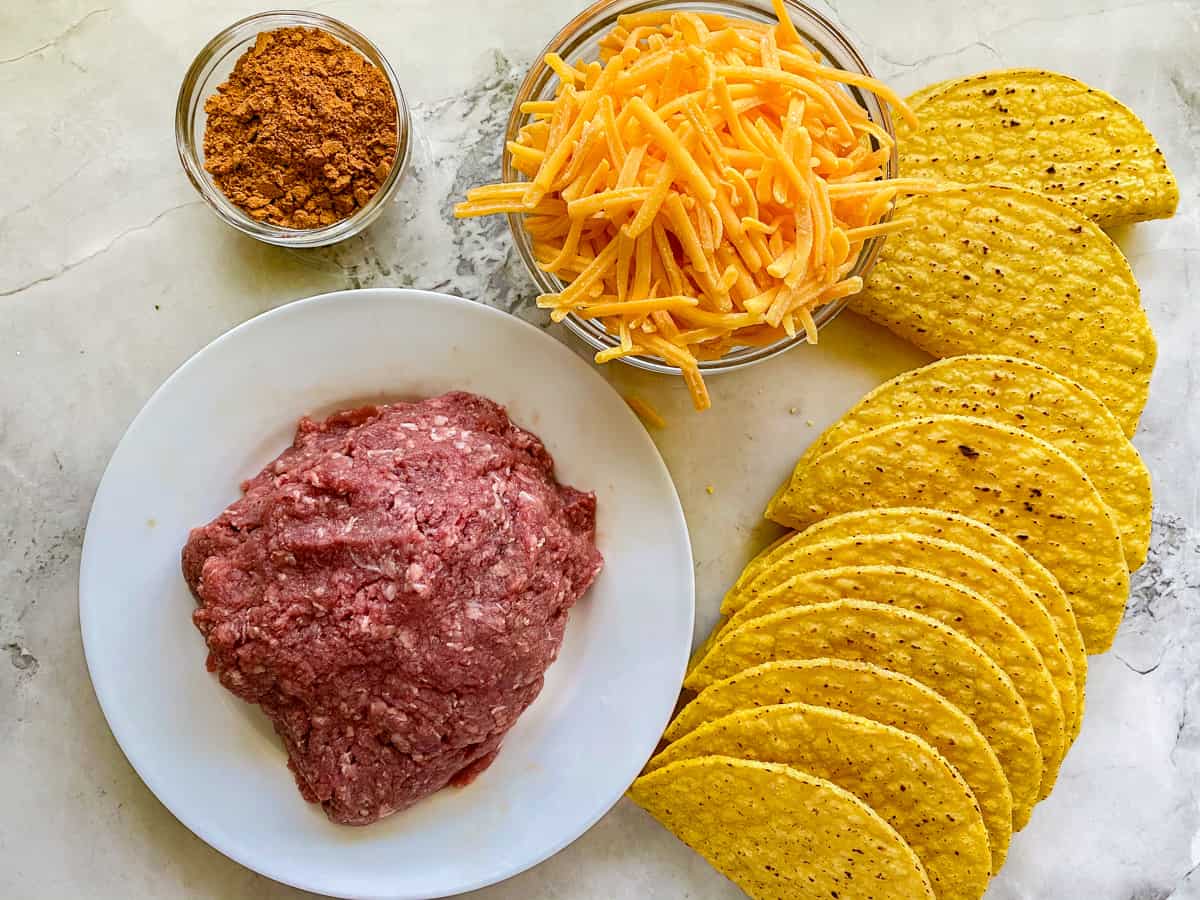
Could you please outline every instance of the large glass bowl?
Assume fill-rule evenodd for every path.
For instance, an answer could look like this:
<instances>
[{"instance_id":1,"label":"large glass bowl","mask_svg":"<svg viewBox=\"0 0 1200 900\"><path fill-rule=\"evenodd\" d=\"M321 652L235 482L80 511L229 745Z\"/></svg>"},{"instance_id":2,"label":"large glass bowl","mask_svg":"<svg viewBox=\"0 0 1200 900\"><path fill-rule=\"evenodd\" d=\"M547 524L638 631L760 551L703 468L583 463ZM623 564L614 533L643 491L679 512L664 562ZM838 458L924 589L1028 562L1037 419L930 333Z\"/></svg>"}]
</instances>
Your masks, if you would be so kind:
<instances>
[{"instance_id":1,"label":"large glass bowl","mask_svg":"<svg viewBox=\"0 0 1200 900\"><path fill-rule=\"evenodd\" d=\"M520 111L526 101L552 99L558 86L558 76L544 63L544 55L553 52L568 60L599 58L599 41L615 26L620 15L647 11L678 10L713 13L768 23L777 21L769 0L599 0L570 21L538 55L517 94L507 124L505 142L514 141L530 117ZM862 56L842 31L819 12L795 0L784 0L797 31L824 60L833 67L867 75L872 74ZM702 374L733 370L774 357L807 339L804 331L798 331L796 335L765 346L736 347L719 359L698 362ZM566 283L537 267L531 239L522 226L521 214L509 214L508 219L515 244L527 270L542 293L561 292ZM570 314L563 320L570 330L598 351L616 346L619 341L598 322ZM895 134L887 106L870 92L848 85L844 88L889 135ZM883 238L867 240L850 275L866 276L876 260ZM679 369L652 355L619 357L623 362L654 372L678 374ZM812 312L818 330L833 320L849 301L848 297L825 305ZM505 182L523 180L506 148L502 156L502 177ZM894 150L885 171L888 178L897 174L897 158Z\"/></svg>"},{"instance_id":2,"label":"large glass bowl","mask_svg":"<svg viewBox=\"0 0 1200 900\"><path fill-rule=\"evenodd\" d=\"M177 151L182 164L193 185L217 215L233 227L265 243L294 248L326 246L358 234L381 214L400 183L410 155L410 116L395 72L376 46L357 30L323 14L305 11L281 10L255 14L238 21L215 36L198 54L184 78L178 96L175 117ZM203 137L207 119L203 103L230 74L238 58L255 43L259 33L287 27L301 27L320 30L347 44L371 62L385 75L397 107L397 142L395 160L382 185L361 209L333 224L307 229L290 229L252 218L227 198L204 167Z\"/></svg>"}]
</instances>

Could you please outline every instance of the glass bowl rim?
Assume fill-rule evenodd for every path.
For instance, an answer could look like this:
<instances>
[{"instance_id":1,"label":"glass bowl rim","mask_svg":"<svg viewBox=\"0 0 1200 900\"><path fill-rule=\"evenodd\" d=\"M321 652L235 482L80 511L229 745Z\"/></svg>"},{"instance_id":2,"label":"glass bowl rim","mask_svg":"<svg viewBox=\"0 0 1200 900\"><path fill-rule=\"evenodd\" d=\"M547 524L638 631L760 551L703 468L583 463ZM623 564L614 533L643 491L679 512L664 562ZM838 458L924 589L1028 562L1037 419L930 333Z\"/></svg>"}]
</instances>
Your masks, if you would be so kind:
<instances>
[{"instance_id":1,"label":"glass bowl rim","mask_svg":"<svg viewBox=\"0 0 1200 900\"><path fill-rule=\"evenodd\" d=\"M182 80L175 108L175 132L177 153L188 179L207 204L223 221L247 235L272 245L296 248L327 246L358 234L381 214L400 183L411 156L411 114L394 69L377 45L352 26L322 13L304 10L276 9L256 13L239 19L217 33L198 52ZM382 71L395 100L397 143L395 159L387 177L365 205L354 213L329 225L308 229L292 229L252 219L228 199L204 168L201 158L202 131L195 128L196 112L213 88L209 87L215 60L223 58L244 42L264 31L296 26L317 29L349 45Z\"/></svg>"},{"instance_id":2,"label":"glass bowl rim","mask_svg":"<svg viewBox=\"0 0 1200 900\"><path fill-rule=\"evenodd\" d=\"M501 161L503 182L519 178L506 145L515 138L526 117L519 109L524 102L537 98L557 78L543 59L552 51L566 57L577 43L616 24L617 15L661 9L698 8L703 12L771 14L770 0L630 0L596 0L562 27L531 63L530 68L518 89L507 122ZM861 52L841 27L819 11L800 0L783 0L800 35L824 51L830 43L839 51L840 59L828 59L835 67L875 77ZM773 358L808 340L803 328L794 335L761 347L751 346L736 348L718 359L697 361L702 374L732 371ZM512 239L528 273L541 293L552 293L562 289L561 281L538 267L519 212L506 215ZM568 329L595 350L615 348L619 341L595 322L570 313L563 320ZM889 107L871 92L847 86L864 100L869 117L895 139L895 130ZM865 242L851 275L867 276L873 268L886 236L877 236ZM618 356L619 361L640 369L666 374L680 374L680 369L653 355ZM827 304L812 312L818 333L846 307L852 298L846 297ZM894 145L886 168L886 177L895 178L898 172L898 151ZM880 221L889 222L894 213L890 209Z\"/></svg>"}]
</instances>

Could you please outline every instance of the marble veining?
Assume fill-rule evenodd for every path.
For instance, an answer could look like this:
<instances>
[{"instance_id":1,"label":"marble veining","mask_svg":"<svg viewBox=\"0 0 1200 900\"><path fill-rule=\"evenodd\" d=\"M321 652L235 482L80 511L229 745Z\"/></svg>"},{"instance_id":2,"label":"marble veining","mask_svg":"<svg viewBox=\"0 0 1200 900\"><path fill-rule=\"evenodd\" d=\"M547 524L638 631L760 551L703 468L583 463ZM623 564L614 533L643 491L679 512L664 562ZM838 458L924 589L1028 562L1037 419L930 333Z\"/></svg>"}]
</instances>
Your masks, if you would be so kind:
<instances>
[{"instance_id":1,"label":"marble veining","mask_svg":"<svg viewBox=\"0 0 1200 900\"><path fill-rule=\"evenodd\" d=\"M175 158L171 125L177 84L196 50L219 28L257 8L241 0L189 4L126 0L11 0L0 12L0 311L0 611L0 896L18 898L297 898L306 895L253 874L211 850L171 817L134 775L109 734L88 680L79 637L76 583L84 523L102 469L127 424L157 385L190 354L238 322L295 298L347 287L394 285L432 288L471 297L548 328L501 218L454 222L449 206L467 187L496 178L505 119L526 65L583 0L336 0L307 4L354 24L377 41L396 67L412 108L416 140L411 167L393 206L367 234L331 249L302 253L261 246L223 226L194 195ZM906 91L949 76L1004 66L1057 67L1116 94L1147 120L1180 180L1183 202L1177 218L1114 231L1138 277L1161 350L1149 404L1135 441L1153 472L1156 503L1150 560L1134 577L1126 618L1111 654L1092 659L1083 733L1065 762L1057 789L1015 841L988 900L1189 900L1200 897L1200 414L1194 349L1200 341L1196 288L1200 283L1200 4L1195 0L1008 2L834 0L823 7L855 37L876 72ZM698 585L697 636L712 626L722 591L749 555L776 534L760 517L763 504L796 455L825 425L881 380L924 361L923 355L870 324L846 314L824 331L820 345L712 382L715 411L697 418L679 384L620 366L604 370L617 389L647 396L671 422L654 436L677 482L692 534ZM629 802L623 801L584 837L552 859L514 880L473 894L483 900L602 898L724 900L740 893ZM585 350L558 326L549 329L583 355Z\"/></svg>"}]
</instances>

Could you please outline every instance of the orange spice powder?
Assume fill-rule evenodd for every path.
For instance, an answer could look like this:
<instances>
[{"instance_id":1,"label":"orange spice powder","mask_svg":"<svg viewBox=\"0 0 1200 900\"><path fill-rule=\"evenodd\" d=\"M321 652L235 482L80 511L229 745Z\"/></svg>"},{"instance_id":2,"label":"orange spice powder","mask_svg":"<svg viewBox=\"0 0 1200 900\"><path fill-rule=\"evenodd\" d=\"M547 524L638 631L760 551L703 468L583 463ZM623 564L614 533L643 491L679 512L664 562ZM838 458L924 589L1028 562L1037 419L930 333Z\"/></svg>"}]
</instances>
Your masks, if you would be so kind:
<instances>
[{"instance_id":1,"label":"orange spice powder","mask_svg":"<svg viewBox=\"0 0 1200 900\"><path fill-rule=\"evenodd\" d=\"M318 29L295 27L260 33L255 44L240 57L228 79L206 100L205 167L225 195L252 218L289 228L306 229L332 224L357 212L379 190L395 162L397 147L397 105L388 81L380 69L347 44Z\"/></svg>"}]
</instances>

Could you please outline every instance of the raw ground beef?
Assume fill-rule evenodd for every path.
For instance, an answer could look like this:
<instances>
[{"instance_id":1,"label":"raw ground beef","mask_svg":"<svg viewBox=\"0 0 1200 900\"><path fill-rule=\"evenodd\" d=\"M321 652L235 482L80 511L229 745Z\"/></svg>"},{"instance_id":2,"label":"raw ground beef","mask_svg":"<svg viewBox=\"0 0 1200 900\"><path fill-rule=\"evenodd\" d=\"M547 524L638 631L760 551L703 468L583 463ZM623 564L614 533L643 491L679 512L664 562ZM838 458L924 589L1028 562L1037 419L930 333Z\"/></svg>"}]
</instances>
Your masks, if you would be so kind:
<instances>
[{"instance_id":1,"label":"raw ground beef","mask_svg":"<svg viewBox=\"0 0 1200 900\"><path fill-rule=\"evenodd\" d=\"M557 656L569 609L594 580L603 562L594 544L595 497L556 483L551 458L537 437L513 425L500 405L474 394L452 393L425 401L349 410L321 422L301 419L293 445L243 487L244 496L209 524L193 530L182 554L184 575L199 603L193 618L209 647L208 666L234 694L263 708L283 740L300 791L337 823L366 824L398 811L451 782L466 782L489 764L505 733L541 690L544 672Z\"/></svg>"}]
</instances>

